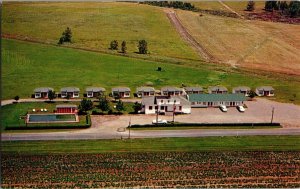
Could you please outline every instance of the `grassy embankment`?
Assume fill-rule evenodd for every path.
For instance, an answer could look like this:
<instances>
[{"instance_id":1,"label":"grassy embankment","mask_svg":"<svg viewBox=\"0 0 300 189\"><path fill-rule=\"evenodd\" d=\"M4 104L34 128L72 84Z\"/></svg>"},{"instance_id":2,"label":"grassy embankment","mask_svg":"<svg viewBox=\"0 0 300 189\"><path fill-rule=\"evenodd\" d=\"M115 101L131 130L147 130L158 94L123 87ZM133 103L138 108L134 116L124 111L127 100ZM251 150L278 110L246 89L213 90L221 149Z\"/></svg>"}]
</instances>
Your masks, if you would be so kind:
<instances>
[{"instance_id":1,"label":"grassy embankment","mask_svg":"<svg viewBox=\"0 0 300 189\"><path fill-rule=\"evenodd\" d=\"M51 46L11 40L2 40L2 78L3 88L2 95L3 99L11 99L18 94L22 98L30 98L34 88L46 86L52 87L58 92L61 87L72 86L80 87L82 94L87 86L98 86L105 87L108 93L113 86L129 86L134 93L136 87L144 85L148 81L152 82L157 89L163 86L170 85L179 86L183 83L186 85L201 85L205 90L208 86L217 85L225 85L230 91L232 87L244 85L254 88L263 85L272 85L276 90L276 96L270 99L286 102L300 103L300 82L296 77L271 74L261 75L244 72L219 65L217 66L213 65L201 64L196 68L192 68L188 66L183 66L167 64L131 58L110 55L71 49L55 47ZM162 67L162 72L156 71L158 66Z\"/></svg>"},{"instance_id":2,"label":"grassy embankment","mask_svg":"<svg viewBox=\"0 0 300 189\"><path fill-rule=\"evenodd\" d=\"M2 153L38 154L53 153L93 153L116 152L144 152L167 151L225 151L229 150L238 151L285 151L300 150L299 136L244 136L242 137L215 137L193 138L169 138L147 139L116 140L99 140L55 141L27 141L2 142Z\"/></svg>"}]
</instances>

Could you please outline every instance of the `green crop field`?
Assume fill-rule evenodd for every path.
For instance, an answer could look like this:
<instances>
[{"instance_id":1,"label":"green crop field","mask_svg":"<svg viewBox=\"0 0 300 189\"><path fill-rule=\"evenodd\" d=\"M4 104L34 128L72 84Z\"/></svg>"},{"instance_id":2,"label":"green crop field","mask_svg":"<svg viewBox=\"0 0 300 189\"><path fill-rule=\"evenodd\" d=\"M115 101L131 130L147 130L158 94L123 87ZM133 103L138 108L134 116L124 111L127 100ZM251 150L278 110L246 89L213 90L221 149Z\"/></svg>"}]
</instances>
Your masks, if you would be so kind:
<instances>
[{"instance_id":1,"label":"green crop field","mask_svg":"<svg viewBox=\"0 0 300 189\"><path fill-rule=\"evenodd\" d=\"M146 58L164 59L168 57L183 59L190 59L199 60L200 58L194 50L185 42L180 37L163 12L159 8L135 3L105 3L59 2L49 3L42 2L26 3L4 2L2 9L2 34L7 35L21 39L33 40L56 45L62 33L68 27L72 28L73 36L73 43L67 46L110 52L109 45L112 40L119 40L119 47L124 39L127 43L127 47L128 55ZM145 39L148 43L150 55L145 56L136 54L138 40Z\"/></svg>"},{"instance_id":2,"label":"green crop field","mask_svg":"<svg viewBox=\"0 0 300 189\"><path fill-rule=\"evenodd\" d=\"M98 86L105 87L108 93L113 86L129 86L135 93L135 88L144 84L149 81L153 83L155 88L159 89L161 86L170 85L181 86L182 82L186 85L199 85L205 88L212 85L224 85L230 89L235 86L244 85L254 88L261 85L272 85L276 90L276 96L272 99L280 101L300 103L300 88L299 81L293 77L272 75L262 75L247 73L226 67L202 64L194 68L184 66L160 63L131 58L84 51L25 42L21 42L13 40L2 40L2 78L3 88L2 95L3 99L11 99L18 94L22 98L30 98L34 88L46 86L52 87L58 92L61 87L74 86L79 87L83 93L87 86ZM163 72L156 71L158 66L163 67Z\"/></svg>"}]
</instances>

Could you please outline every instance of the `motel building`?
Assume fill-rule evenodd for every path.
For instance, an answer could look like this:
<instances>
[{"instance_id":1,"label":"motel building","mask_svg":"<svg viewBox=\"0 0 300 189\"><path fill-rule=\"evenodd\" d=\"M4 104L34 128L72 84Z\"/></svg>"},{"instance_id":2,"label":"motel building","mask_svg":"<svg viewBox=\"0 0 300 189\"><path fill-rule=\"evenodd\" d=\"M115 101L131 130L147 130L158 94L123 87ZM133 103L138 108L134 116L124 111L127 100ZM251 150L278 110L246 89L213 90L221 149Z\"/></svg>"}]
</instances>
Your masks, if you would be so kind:
<instances>
[{"instance_id":1,"label":"motel building","mask_svg":"<svg viewBox=\"0 0 300 189\"><path fill-rule=\"evenodd\" d=\"M42 87L40 88L36 88L34 91L34 98L48 98L48 95L50 91L54 91L53 88L47 87Z\"/></svg>"},{"instance_id":2,"label":"motel building","mask_svg":"<svg viewBox=\"0 0 300 189\"><path fill-rule=\"evenodd\" d=\"M274 96L274 91L275 91L273 87L269 86L260 86L262 87L257 87L255 93L259 96Z\"/></svg>"},{"instance_id":3,"label":"motel building","mask_svg":"<svg viewBox=\"0 0 300 189\"><path fill-rule=\"evenodd\" d=\"M69 105L65 104L60 104L62 105L56 105L56 111L54 112L59 113L72 113L70 114L76 113L78 112L77 105L67 104Z\"/></svg>"},{"instance_id":4,"label":"motel building","mask_svg":"<svg viewBox=\"0 0 300 189\"><path fill-rule=\"evenodd\" d=\"M106 91L105 88L99 87L87 87L86 90L86 96L89 98L98 97L104 95L105 91Z\"/></svg>"},{"instance_id":5,"label":"motel building","mask_svg":"<svg viewBox=\"0 0 300 189\"><path fill-rule=\"evenodd\" d=\"M186 96L191 103L191 107L195 108L200 107L219 107L220 105L224 105L228 107L233 107L240 106L244 104L244 101L247 101L247 98L243 95L245 94L191 94Z\"/></svg>"},{"instance_id":6,"label":"motel building","mask_svg":"<svg viewBox=\"0 0 300 189\"><path fill-rule=\"evenodd\" d=\"M186 94L184 90L184 89L176 87L171 86L167 86L162 88L161 89L161 95L168 96L179 96L186 95Z\"/></svg>"},{"instance_id":7,"label":"motel building","mask_svg":"<svg viewBox=\"0 0 300 189\"><path fill-rule=\"evenodd\" d=\"M155 89L152 87L138 87L136 90L137 97L142 98L140 97L149 96L154 96L155 94Z\"/></svg>"},{"instance_id":8,"label":"motel building","mask_svg":"<svg viewBox=\"0 0 300 189\"><path fill-rule=\"evenodd\" d=\"M67 98L69 96L71 98L79 98L79 92L80 92L79 88L75 87L64 87L66 88L61 88L60 92L61 94L61 98Z\"/></svg>"},{"instance_id":9,"label":"motel building","mask_svg":"<svg viewBox=\"0 0 300 189\"><path fill-rule=\"evenodd\" d=\"M130 96L130 92L131 92L130 88L126 87L114 87L116 88L112 88L112 97L116 98L114 97L125 98L129 98Z\"/></svg>"},{"instance_id":10,"label":"motel building","mask_svg":"<svg viewBox=\"0 0 300 189\"><path fill-rule=\"evenodd\" d=\"M173 115L173 111L176 114L187 114L191 113L191 105L189 101L183 97L181 96L151 96L149 97L144 97L142 100L142 108L141 112L145 113L146 114L154 114L158 113L168 115Z\"/></svg>"}]
</instances>

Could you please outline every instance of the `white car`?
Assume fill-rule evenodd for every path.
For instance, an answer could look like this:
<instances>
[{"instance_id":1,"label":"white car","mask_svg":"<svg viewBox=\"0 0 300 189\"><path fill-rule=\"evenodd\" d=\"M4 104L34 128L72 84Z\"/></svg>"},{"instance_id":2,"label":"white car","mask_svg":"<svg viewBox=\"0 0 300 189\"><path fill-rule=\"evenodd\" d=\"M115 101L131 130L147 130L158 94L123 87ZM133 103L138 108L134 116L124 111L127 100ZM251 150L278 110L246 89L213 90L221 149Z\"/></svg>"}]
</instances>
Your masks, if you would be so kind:
<instances>
[{"instance_id":1,"label":"white car","mask_svg":"<svg viewBox=\"0 0 300 189\"><path fill-rule=\"evenodd\" d=\"M227 112L227 107L224 105L220 105L219 107L222 112Z\"/></svg>"},{"instance_id":2,"label":"white car","mask_svg":"<svg viewBox=\"0 0 300 189\"><path fill-rule=\"evenodd\" d=\"M245 108L242 106L237 106L238 111L241 112L245 112Z\"/></svg>"},{"instance_id":3,"label":"white car","mask_svg":"<svg viewBox=\"0 0 300 189\"><path fill-rule=\"evenodd\" d=\"M157 122L157 124L167 124L167 121L166 120L158 119ZM156 120L155 118L152 122L152 124L156 124Z\"/></svg>"}]
</instances>

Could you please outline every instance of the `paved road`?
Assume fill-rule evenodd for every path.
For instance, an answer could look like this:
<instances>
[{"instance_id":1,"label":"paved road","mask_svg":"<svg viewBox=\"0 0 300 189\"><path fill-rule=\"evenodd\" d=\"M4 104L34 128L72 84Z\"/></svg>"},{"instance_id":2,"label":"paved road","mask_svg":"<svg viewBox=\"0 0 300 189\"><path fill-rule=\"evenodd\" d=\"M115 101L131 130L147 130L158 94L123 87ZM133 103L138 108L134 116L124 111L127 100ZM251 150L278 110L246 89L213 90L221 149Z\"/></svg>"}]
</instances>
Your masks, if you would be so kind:
<instances>
[{"instance_id":1,"label":"paved road","mask_svg":"<svg viewBox=\"0 0 300 189\"><path fill-rule=\"evenodd\" d=\"M150 138L173 137L196 137L219 136L239 136L262 135L300 135L300 128L280 128L278 129L215 129L201 129L179 130L142 130L144 131L131 130L130 134L131 138ZM44 133L29 133L23 134L19 133L9 134L2 134L2 141L17 141L28 140L32 141L37 140L72 140L95 139L115 139L128 138L129 134L128 130L121 132L116 130L113 132L77 132L66 132Z\"/></svg>"}]
</instances>

